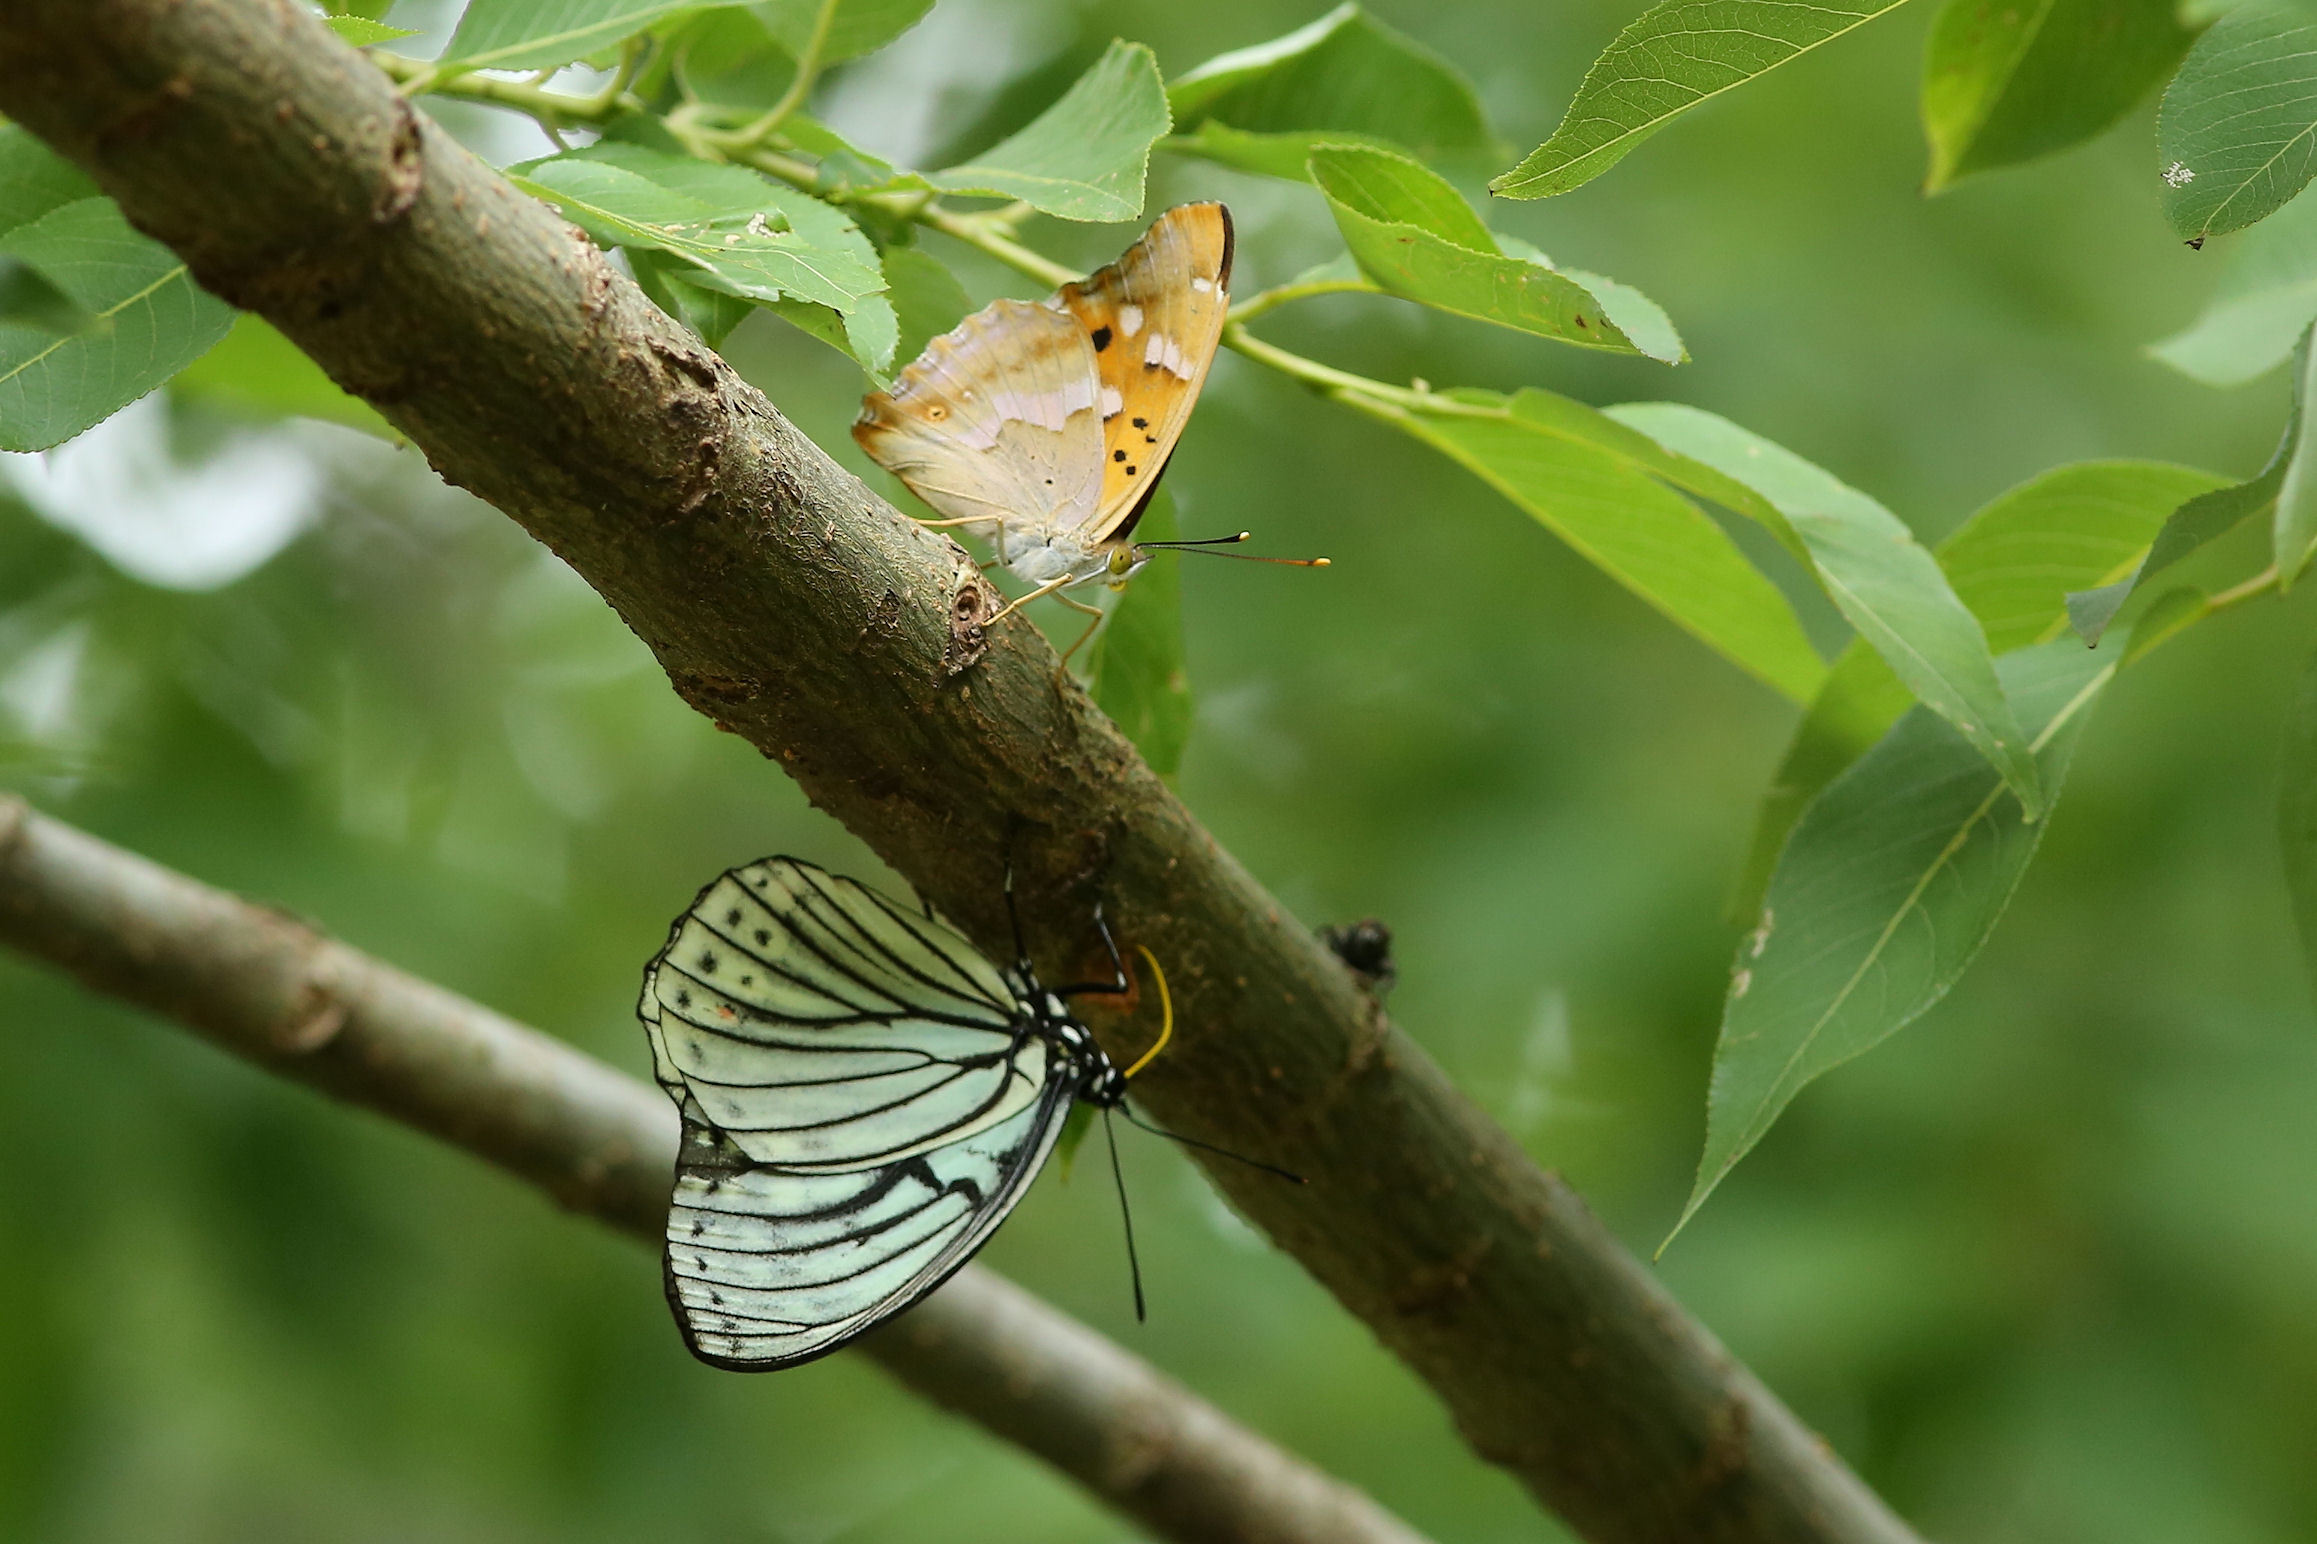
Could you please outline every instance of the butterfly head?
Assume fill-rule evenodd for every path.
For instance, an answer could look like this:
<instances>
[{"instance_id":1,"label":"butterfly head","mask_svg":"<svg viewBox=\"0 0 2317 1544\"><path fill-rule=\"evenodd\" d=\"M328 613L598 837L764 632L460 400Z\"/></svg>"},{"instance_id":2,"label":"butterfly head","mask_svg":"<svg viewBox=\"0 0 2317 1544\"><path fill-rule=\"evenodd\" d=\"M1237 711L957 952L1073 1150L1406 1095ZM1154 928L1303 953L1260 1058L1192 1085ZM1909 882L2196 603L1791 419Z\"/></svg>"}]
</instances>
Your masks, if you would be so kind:
<instances>
[{"instance_id":1,"label":"butterfly head","mask_svg":"<svg viewBox=\"0 0 2317 1544\"><path fill-rule=\"evenodd\" d=\"M1110 548L1105 567L1105 580L1112 589L1122 589L1129 578L1150 560L1151 554L1140 546L1121 543Z\"/></svg>"},{"instance_id":2,"label":"butterfly head","mask_svg":"<svg viewBox=\"0 0 2317 1544\"><path fill-rule=\"evenodd\" d=\"M1087 1028L1062 1010L1047 1031L1068 1061L1077 1083L1077 1097L1099 1106L1115 1106L1126 1097L1126 1077L1096 1042ZM1061 1007L1059 1001L1049 996L1048 1002L1058 1011Z\"/></svg>"}]
</instances>

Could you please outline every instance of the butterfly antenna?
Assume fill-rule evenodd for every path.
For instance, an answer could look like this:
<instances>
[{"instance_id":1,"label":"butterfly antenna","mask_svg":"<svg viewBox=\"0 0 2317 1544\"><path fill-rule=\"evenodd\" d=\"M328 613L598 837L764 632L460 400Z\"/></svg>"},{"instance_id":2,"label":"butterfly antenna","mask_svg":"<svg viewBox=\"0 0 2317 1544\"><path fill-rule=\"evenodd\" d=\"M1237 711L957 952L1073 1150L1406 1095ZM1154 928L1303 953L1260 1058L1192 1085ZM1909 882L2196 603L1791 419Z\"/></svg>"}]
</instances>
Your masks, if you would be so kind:
<instances>
[{"instance_id":1,"label":"butterfly antenna","mask_svg":"<svg viewBox=\"0 0 2317 1544\"><path fill-rule=\"evenodd\" d=\"M1173 539L1142 542L1143 546L1160 549L1174 549L1197 548L1240 544L1251 539L1253 533L1244 530L1233 535L1198 539Z\"/></svg>"},{"instance_id":2,"label":"butterfly antenna","mask_svg":"<svg viewBox=\"0 0 2317 1544\"><path fill-rule=\"evenodd\" d=\"M1146 1307L1131 1219L1131 1215L1113 1123L1110 1119L1110 1106L1103 1110L1106 1139L1123 1221L1136 1315L1139 1324L1147 1321Z\"/></svg>"},{"instance_id":3,"label":"butterfly antenna","mask_svg":"<svg viewBox=\"0 0 2317 1544\"><path fill-rule=\"evenodd\" d=\"M1309 1183L1304 1177L1291 1171L1228 1149L1158 1127L1138 1118L1130 1108L1121 1104L1120 1109L1129 1123L1137 1128L1185 1146L1222 1156L1298 1184Z\"/></svg>"},{"instance_id":4,"label":"butterfly antenna","mask_svg":"<svg viewBox=\"0 0 2317 1544\"><path fill-rule=\"evenodd\" d=\"M1222 552L1212 549L1244 542L1252 538L1250 532L1242 531L1232 536L1178 541L1163 540L1139 543L1145 550L1166 550L1288 566L1324 567L1331 566L1331 560L1325 557L1297 559Z\"/></svg>"}]
</instances>

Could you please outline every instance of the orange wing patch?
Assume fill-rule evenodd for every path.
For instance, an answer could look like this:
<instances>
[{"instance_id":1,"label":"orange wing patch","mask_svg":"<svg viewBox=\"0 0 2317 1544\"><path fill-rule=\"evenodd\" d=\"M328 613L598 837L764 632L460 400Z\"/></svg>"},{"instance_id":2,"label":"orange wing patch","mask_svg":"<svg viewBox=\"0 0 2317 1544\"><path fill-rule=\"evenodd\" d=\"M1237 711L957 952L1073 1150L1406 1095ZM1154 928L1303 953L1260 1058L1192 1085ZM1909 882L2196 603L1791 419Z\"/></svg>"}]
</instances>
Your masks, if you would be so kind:
<instances>
[{"instance_id":1,"label":"orange wing patch","mask_svg":"<svg viewBox=\"0 0 2317 1544\"><path fill-rule=\"evenodd\" d=\"M1234 239L1228 210L1213 201L1169 209L1117 262L1080 282L1065 286L1049 303L1077 317L1097 353L1103 433L1103 481L1097 511L1084 532L1090 542L1123 539L1183 433L1215 354L1229 305L1228 290Z\"/></svg>"}]
</instances>

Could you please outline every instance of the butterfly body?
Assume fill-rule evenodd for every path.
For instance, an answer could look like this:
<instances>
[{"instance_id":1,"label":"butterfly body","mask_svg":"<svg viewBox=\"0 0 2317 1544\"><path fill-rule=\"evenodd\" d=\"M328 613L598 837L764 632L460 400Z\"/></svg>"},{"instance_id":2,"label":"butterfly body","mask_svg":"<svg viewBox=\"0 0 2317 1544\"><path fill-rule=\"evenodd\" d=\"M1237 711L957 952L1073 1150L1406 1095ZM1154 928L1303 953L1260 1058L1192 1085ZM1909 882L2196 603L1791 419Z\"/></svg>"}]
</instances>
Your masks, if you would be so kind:
<instances>
[{"instance_id":1,"label":"butterfly body","mask_svg":"<svg viewBox=\"0 0 2317 1544\"><path fill-rule=\"evenodd\" d=\"M945 518L990 541L1000 564L1041 589L1064 589L1100 580L1121 584L1147 556L1132 544L1132 530L1178 442L1212 361L1228 310L1233 241L1229 212L1218 202L1169 209L1116 263L1038 303L1001 299L932 342L887 391L868 395L853 432L861 446Z\"/></svg>"},{"instance_id":2,"label":"butterfly body","mask_svg":"<svg viewBox=\"0 0 2317 1544\"><path fill-rule=\"evenodd\" d=\"M727 872L700 893L647 969L638 1013L651 1044L656 1077L682 1114L682 1135L663 1255L666 1292L688 1346L706 1362L738 1370L771 1370L824 1356L923 1298L965 1263L1028 1190L1077 1100L1112 1106L1124 1099L1125 1080L1059 995L1042 988L1025 962L1000 970L945 924L805 862L777 857Z\"/></svg>"}]
</instances>

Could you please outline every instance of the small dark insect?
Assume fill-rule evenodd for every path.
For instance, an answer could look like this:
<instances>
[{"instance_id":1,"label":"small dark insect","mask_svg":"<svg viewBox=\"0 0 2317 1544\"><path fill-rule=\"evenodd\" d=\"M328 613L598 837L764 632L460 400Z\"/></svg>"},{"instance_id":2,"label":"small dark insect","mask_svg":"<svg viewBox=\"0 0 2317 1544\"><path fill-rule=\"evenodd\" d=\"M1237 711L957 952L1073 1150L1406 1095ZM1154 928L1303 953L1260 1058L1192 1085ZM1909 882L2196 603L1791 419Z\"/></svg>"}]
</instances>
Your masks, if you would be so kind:
<instances>
[{"instance_id":1,"label":"small dark insect","mask_svg":"<svg viewBox=\"0 0 2317 1544\"><path fill-rule=\"evenodd\" d=\"M1388 991L1396 979L1396 966L1391 955L1391 930L1381 919L1370 918L1349 924L1328 926L1321 930L1321 937L1330 949L1358 978L1363 987L1379 997Z\"/></svg>"}]
</instances>

